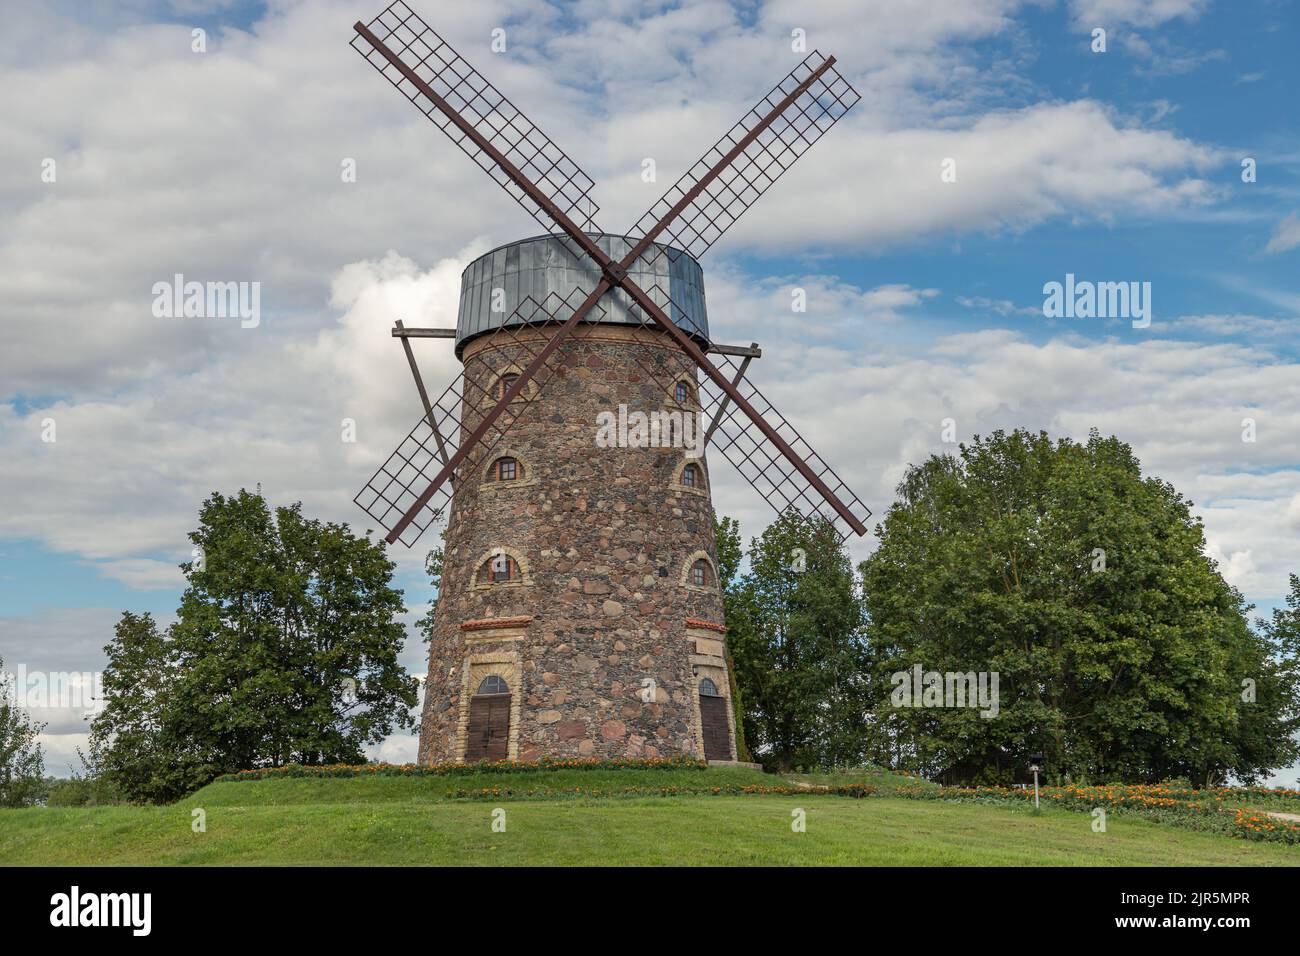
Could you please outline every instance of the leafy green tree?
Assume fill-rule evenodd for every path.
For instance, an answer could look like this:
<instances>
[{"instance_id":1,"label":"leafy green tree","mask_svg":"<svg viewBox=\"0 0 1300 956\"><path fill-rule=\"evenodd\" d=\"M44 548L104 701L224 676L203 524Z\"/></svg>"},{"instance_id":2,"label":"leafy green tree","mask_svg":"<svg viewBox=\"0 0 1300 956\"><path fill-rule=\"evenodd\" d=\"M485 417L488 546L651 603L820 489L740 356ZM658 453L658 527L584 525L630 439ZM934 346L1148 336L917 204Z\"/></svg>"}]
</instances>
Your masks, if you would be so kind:
<instances>
[{"instance_id":1,"label":"leafy green tree","mask_svg":"<svg viewBox=\"0 0 1300 956\"><path fill-rule=\"evenodd\" d=\"M28 713L18 706L17 689L12 678L4 670L3 659L0 659L0 807L14 807L31 806L42 801L46 792L42 745L36 740L45 725L33 721Z\"/></svg>"},{"instance_id":2,"label":"leafy green tree","mask_svg":"<svg viewBox=\"0 0 1300 956\"><path fill-rule=\"evenodd\" d=\"M174 648L150 614L123 613L115 627L113 639L104 647L108 659L102 676L104 706L91 721L89 753L81 758L90 778L100 780L134 800L160 802L176 798L207 783L219 771L217 755L208 752L200 741L186 739L177 733L176 721L172 720L180 674Z\"/></svg>"},{"instance_id":3,"label":"leafy green tree","mask_svg":"<svg viewBox=\"0 0 1300 956\"><path fill-rule=\"evenodd\" d=\"M725 595L730 647L737 681L745 700L744 724L747 739L761 761L778 768L849 763L860 758L865 731L867 651L862 626L862 612L851 563L831 523L787 512L750 543L748 574L734 578ZM722 539L734 534L736 541L720 544L720 572L734 576L739 565L738 531L733 526L723 529Z\"/></svg>"},{"instance_id":4,"label":"leafy green tree","mask_svg":"<svg viewBox=\"0 0 1300 956\"><path fill-rule=\"evenodd\" d=\"M1041 750L1054 774L1080 780L1157 780L1181 775L1203 785L1231 773L1247 779L1294 758L1296 747L1289 738L1267 742L1260 730L1277 726L1269 716L1296 687L1271 683L1270 645L1246 625L1247 606L1204 553L1204 531L1185 500L1166 482L1144 476L1128 445L1093 433L1085 445L1019 430L976 439L956 456L936 456L910 470L898 488L898 499L879 528L880 548L861 566L879 685L919 663L926 671L999 673L999 712L990 720L971 708L898 708L877 694L878 729L895 762L927 773L954 767L967 780L1004 780ZM1243 702L1242 680L1268 683L1271 704Z\"/></svg>"},{"instance_id":5,"label":"leafy green tree","mask_svg":"<svg viewBox=\"0 0 1300 956\"><path fill-rule=\"evenodd\" d=\"M1245 669L1249 683L1242 689L1243 710L1250 718L1240 722L1234 743L1242 759L1242 767L1235 770L1238 777L1252 781L1267 775L1268 771L1294 760L1300 744L1295 738L1300 731L1300 576L1291 574L1285 608L1274 609L1271 621L1259 623L1262 641L1253 659Z\"/></svg>"},{"instance_id":6,"label":"leafy green tree","mask_svg":"<svg viewBox=\"0 0 1300 956\"><path fill-rule=\"evenodd\" d=\"M233 498L214 493L201 507L199 529L190 535L200 557L183 566L188 582L175 623L164 636L148 617L124 616L108 649L109 665L105 677L105 707L91 728L96 762L132 799L171 800L221 773L262 766L362 761L364 745L384 739L395 726L412 727L416 684L397 663L406 632L397 618L404 613L401 592L390 586L393 566L382 547L352 535L347 526L305 519L298 504L271 510L261 495L242 490Z\"/></svg>"},{"instance_id":7,"label":"leafy green tree","mask_svg":"<svg viewBox=\"0 0 1300 956\"><path fill-rule=\"evenodd\" d=\"M715 541L718 558L719 584L724 598L724 615L729 615L729 603L736 587L736 579L743 556L738 520L725 517L720 519L714 514ZM737 676L729 639L725 644L726 664L729 677L729 689L731 697L735 730L737 761L752 762L745 731L745 711L742 691Z\"/></svg>"},{"instance_id":8,"label":"leafy green tree","mask_svg":"<svg viewBox=\"0 0 1300 956\"><path fill-rule=\"evenodd\" d=\"M421 634L423 643L431 644L437 605L437 599L440 594L441 579L445 558L445 546L446 530L444 527L441 541L425 555L425 571L430 581L430 588L434 598L425 614L415 624L417 632Z\"/></svg>"}]
</instances>

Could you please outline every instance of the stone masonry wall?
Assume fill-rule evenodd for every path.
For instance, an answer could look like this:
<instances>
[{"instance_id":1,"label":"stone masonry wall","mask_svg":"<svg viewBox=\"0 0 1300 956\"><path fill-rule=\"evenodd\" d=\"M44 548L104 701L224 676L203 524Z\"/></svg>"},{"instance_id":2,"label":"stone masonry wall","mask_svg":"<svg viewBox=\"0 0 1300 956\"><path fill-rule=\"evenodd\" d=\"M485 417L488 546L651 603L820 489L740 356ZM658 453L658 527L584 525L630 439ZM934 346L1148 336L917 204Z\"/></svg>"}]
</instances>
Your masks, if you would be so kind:
<instances>
[{"instance_id":1,"label":"stone masonry wall","mask_svg":"<svg viewBox=\"0 0 1300 956\"><path fill-rule=\"evenodd\" d=\"M557 370L488 457L470 456L457 474L422 717L419 759L424 763L463 759L468 702L483 676L494 673L506 678L512 696L511 758L700 755L698 680L710 675L725 694L728 683L721 653L723 613L718 587L707 460L687 458L681 448L600 448L595 442L600 411L682 409L637 362L653 362L659 377L675 379L688 365L671 340L654 331L594 325L584 328L560 349ZM513 342L515 334L546 337L549 328L485 336L466 345L464 374L489 389L499 375L525 364L529 356ZM499 549L514 557L523 575L519 582L477 584L479 566ZM524 479L500 484L485 480L490 464L504 454L523 462ZM701 555L716 569L712 585L700 589L689 582L688 567ZM705 480L700 490L681 486L680 469L689 460L698 464ZM490 406L467 400L461 415L465 434ZM653 700L644 700L643 679L654 680Z\"/></svg>"}]
</instances>

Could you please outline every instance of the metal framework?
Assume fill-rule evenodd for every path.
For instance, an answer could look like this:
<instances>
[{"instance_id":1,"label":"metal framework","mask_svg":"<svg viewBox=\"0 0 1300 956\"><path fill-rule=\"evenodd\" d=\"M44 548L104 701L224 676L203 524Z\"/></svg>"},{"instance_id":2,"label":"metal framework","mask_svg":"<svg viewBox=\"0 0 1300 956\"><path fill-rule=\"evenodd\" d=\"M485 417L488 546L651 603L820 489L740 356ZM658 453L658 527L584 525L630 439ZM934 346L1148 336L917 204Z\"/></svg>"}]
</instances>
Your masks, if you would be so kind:
<instances>
[{"instance_id":1,"label":"metal framework","mask_svg":"<svg viewBox=\"0 0 1300 956\"><path fill-rule=\"evenodd\" d=\"M356 24L351 45L518 202L548 231L554 230L553 218L508 169L542 187L549 196L548 203L591 230L598 207L590 195L595 183L575 162L405 4L399 0L385 9L368 25ZM499 162L503 156L510 166Z\"/></svg>"},{"instance_id":2,"label":"metal framework","mask_svg":"<svg viewBox=\"0 0 1300 956\"><path fill-rule=\"evenodd\" d=\"M622 288L641 322L668 335L680 349L680 369L664 368L663 350L644 348L637 360L650 377L668 390L682 374L705 374L699 398L710 418L709 434L736 468L777 510L823 515L841 535L865 533L870 511L743 375L748 359L717 348L721 368L669 318L669 311L685 314L659 284L643 290L627 273L641 256L702 255L784 172L860 98L834 67L835 59L813 51L695 163L635 225L633 249L615 263L586 233L597 231L591 179L404 3L398 0L368 24L356 23L353 46L547 229L598 264L603 277L589 291L522 302L499 331L510 337L502 344L520 370L513 384L500 396L463 396L461 383L483 390L463 376L441 395L355 499L388 532L387 540L412 544L449 504L451 479L470 456L489 452L555 373L554 352L579 334L580 323L600 320L602 298L611 288ZM520 334L524 329L558 324L547 338ZM473 410L458 422L457 409Z\"/></svg>"}]
</instances>

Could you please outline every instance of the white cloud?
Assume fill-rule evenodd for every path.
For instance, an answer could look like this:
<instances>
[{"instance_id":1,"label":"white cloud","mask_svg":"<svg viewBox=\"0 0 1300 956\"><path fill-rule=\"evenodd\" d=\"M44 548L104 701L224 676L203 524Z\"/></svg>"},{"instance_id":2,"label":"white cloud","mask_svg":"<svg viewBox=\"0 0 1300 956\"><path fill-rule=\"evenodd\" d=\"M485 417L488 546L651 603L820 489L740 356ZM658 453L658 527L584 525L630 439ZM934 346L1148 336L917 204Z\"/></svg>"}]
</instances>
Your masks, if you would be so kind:
<instances>
[{"instance_id":1,"label":"white cloud","mask_svg":"<svg viewBox=\"0 0 1300 956\"><path fill-rule=\"evenodd\" d=\"M1130 25L1140 27L1155 27L1175 19L1193 20L1200 16L1210 5L1210 0L1070 0L1070 7L1077 24L1084 27Z\"/></svg>"},{"instance_id":2,"label":"white cloud","mask_svg":"<svg viewBox=\"0 0 1300 956\"><path fill-rule=\"evenodd\" d=\"M306 339L258 337L258 330L234 331L258 344L212 357L207 364L187 374L158 375L147 382L121 389L111 400L61 401L19 412L13 405L0 405L0 484L9 489L11 506L0 517L0 537L37 539L53 549L101 561L101 572L135 586L159 586L191 552L186 533L193 528L198 503L212 491L230 492L261 483L271 501L303 500L310 510L366 528L369 520L352 505L350 499L420 416L417 395L400 344L388 334L394 320L405 316L408 325L452 325L466 253L423 270L392 252L379 262L356 262L339 271L330 299L342 314L335 324ZM448 341L426 340L414 344L434 396L448 383L456 366ZM55 419L57 441L41 442L42 420ZM356 421L357 442L342 442L342 419ZM145 559L145 554L169 554L173 562Z\"/></svg>"},{"instance_id":3,"label":"white cloud","mask_svg":"<svg viewBox=\"0 0 1300 956\"><path fill-rule=\"evenodd\" d=\"M983 296L955 296L954 300L963 307L981 312L994 314L1005 317L1016 314L1042 316L1042 306L1018 306L1010 299L995 299Z\"/></svg>"},{"instance_id":4,"label":"white cloud","mask_svg":"<svg viewBox=\"0 0 1300 956\"><path fill-rule=\"evenodd\" d=\"M1300 213L1292 212L1282 219L1277 225L1264 250L1266 254L1286 252L1300 245Z\"/></svg>"},{"instance_id":5,"label":"white cloud","mask_svg":"<svg viewBox=\"0 0 1300 956\"><path fill-rule=\"evenodd\" d=\"M216 355L237 356L280 336L301 340L318 329L326 281L342 267L395 247L428 263L463 249L480 236L499 243L537 230L531 220L346 45L357 10L341 0L275 4L250 32L214 31L208 54L191 54L186 25L134 26L97 33L30 3L19 8L42 28L23 35L33 56L0 59L0 83L26 92L0 109L0 163L29 174L6 177L0 188L5 240L0 246L0 316L9 331L0 372L10 389L31 395L104 394L161 374L191 374ZM752 26L720 2L670 10L628 5L641 19L593 16L568 35L549 22L555 11L523 1L439 8L436 26L596 177L607 230L630 223L797 59L788 46L789 23L801 23L861 86L865 100L744 219L726 248L798 249L809 243L873 247L940 233L1026 228L1052 217L1147 215L1204 204L1213 196L1203 174L1219 160L1215 150L1169 133L1129 125L1093 101L1053 102L982 113L1004 82L1020 94L1018 77L975 69L963 43L1008 32L1019 3L1009 0L918 4L904 17L890 4L770 4ZM260 281L265 319L258 337L241 336L231 323L162 321L149 315L152 284L180 272L190 279ZM492 24L509 23L511 56L486 51ZM641 159L649 154L659 160L660 182L640 183ZM958 161L958 183L940 184L937 166L947 156ZM339 164L356 159L358 182L342 183ZM57 183L39 180L44 158L57 161ZM76 39L78 56L44 55ZM973 100L968 89L995 84Z\"/></svg>"},{"instance_id":6,"label":"white cloud","mask_svg":"<svg viewBox=\"0 0 1300 956\"><path fill-rule=\"evenodd\" d=\"M1155 321L1152 326L1153 330L1160 332L1184 330L1220 336L1258 336L1265 337L1292 336L1300 331L1300 318L1279 318L1237 313L1232 314L1183 315L1167 322Z\"/></svg>"},{"instance_id":7,"label":"white cloud","mask_svg":"<svg viewBox=\"0 0 1300 956\"><path fill-rule=\"evenodd\" d=\"M1286 521L1288 526L1296 532L1300 532L1300 492L1293 497L1286 509Z\"/></svg>"},{"instance_id":8,"label":"white cloud","mask_svg":"<svg viewBox=\"0 0 1300 956\"><path fill-rule=\"evenodd\" d=\"M139 590L164 589L175 589L183 584L183 576L178 564L148 559L122 559L94 563L93 565L100 574Z\"/></svg>"},{"instance_id":9,"label":"white cloud","mask_svg":"<svg viewBox=\"0 0 1300 956\"><path fill-rule=\"evenodd\" d=\"M980 116L963 128L874 131L856 126L831 134L768 195L736 226L729 241L775 251L792 242L875 247L947 233L1020 231L1060 215L1108 220L1122 216L1159 215L1211 203L1216 191L1200 174L1221 162L1220 153L1165 132L1125 126L1095 101L1052 103ZM956 183L941 182L941 166L948 157L956 161Z\"/></svg>"}]
</instances>

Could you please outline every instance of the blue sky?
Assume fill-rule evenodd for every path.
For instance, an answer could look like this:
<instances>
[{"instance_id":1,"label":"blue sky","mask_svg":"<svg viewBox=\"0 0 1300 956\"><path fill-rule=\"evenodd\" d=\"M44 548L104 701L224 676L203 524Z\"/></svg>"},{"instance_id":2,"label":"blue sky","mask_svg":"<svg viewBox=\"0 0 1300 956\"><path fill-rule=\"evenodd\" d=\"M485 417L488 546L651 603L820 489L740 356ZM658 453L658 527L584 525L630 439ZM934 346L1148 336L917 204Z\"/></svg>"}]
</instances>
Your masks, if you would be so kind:
<instances>
[{"instance_id":1,"label":"blue sky","mask_svg":"<svg viewBox=\"0 0 1300 956\"><path fill-rule=\"evenodd\" d=\"M1094 426L1129 441L1146 466L1193 499L1225 576L1264 611L1281 602L1288 572L1300 572L1300 134L1294 102L1300 15L1290 1L940 0L900 10L898 3L654 3L551 5L530 0L413 4L594 176L606 230L630 222L799 58L788 48L792 28L837 59L864 99L704 260L711 324L721 338L764 345L752 377L880 516L906 464L942 450L941 419L956 418L959 437L1021 424L1079 438ZM0 44L0 81L34 91L24 107L0 106L0 489L11 506L0 520L0 655L31 667L94 669L121 609L171 615L198 503L210 492L262 485L273 501L303 500L309 513L366 527L350 498L419 414L402 355L385 331L392 322L452 324L460 270L478 252L537 231L529 219L347 49L353 20L372 17L382 4L346 1L18 3ZM153 319L147 290L179 270L194 278L260 281L265 312L259 328ZM1043 284L1070 274L1086 280L1151 282L1154 323L1043 318ZM753 535L769 517L762 502L720 468L714 498ZM396 555L413 622L429 599L419 550ZM54 771L82 738L76 721L54 714L47 740ZM435 391L456 372L447 350L421 342L420 360ZM488 52L489 32L500 25L511 38L505 55ZM661 181L644 185L638 175L643 157L657 158ZM339 444L341 417L359 422L359 443ZM790 313L790 289L808 290L808 314ZM1258 442L1240 441L1240 420L1258 418ZM340 184L341 159L357 160L358 182ZM1088 49L1093 26L1107 28L1107 52ZM382 750L396 760L414 753L409 737ZM422 671L421 647L413 637L402 661ZM191 29L208 30L207 53L190 51ZM55 446L38 441L45 418L59 423ZM59 161L57 183L39 180L42 159ZM1241 182L1241 158L1257 160L1257 182ZM957 182L941 183L939 163L956 160Z\"/></svg>"}]
</instances>

